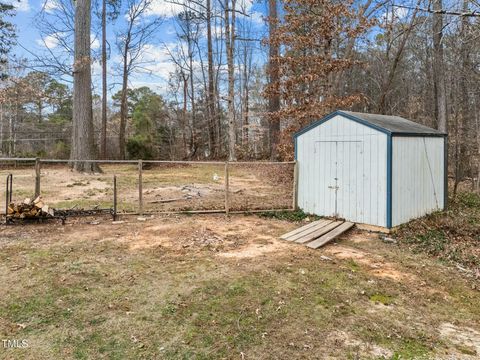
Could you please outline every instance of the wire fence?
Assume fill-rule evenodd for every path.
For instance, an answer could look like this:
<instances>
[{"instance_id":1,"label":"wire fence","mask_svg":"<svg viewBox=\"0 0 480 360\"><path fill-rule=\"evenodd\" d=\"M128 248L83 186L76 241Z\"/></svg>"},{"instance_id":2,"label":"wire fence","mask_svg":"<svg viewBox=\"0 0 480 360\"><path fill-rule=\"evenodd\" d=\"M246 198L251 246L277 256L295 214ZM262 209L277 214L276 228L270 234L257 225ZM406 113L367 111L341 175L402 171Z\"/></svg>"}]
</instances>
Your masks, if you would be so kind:
<instances>
[{"instance_id":1,"label":"wire fence","mask_svg":"<svg viewBox=\"0 0 480 360\"><path fill-rule=\"evenodd\" d=\"M12 202L21 202L26 198L42 197L43 202L56 209L83 209L104 208L113 207L113 176L117 178L117 209L119 213L130 214L144 214L170 212L249 212L275 210L290 210L295 208L296 200L296 162L234 162L200 161L88 160L99 164L101 173L80 173L72 170L70 165L77 160L42 159L28 158L0 158L0 184L4 190L7 174L13 174L13 185ZM0 204L5 204L5 192L1 191Z\"/></svg>"}]
</instances>

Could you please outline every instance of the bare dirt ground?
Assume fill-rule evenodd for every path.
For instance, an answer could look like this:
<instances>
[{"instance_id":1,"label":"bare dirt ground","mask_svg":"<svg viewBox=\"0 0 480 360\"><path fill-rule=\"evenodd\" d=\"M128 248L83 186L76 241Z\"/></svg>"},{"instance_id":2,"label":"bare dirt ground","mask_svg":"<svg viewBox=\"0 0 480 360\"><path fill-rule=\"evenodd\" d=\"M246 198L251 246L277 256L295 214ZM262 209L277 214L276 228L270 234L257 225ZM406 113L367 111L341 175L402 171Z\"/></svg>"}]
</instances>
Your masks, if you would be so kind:
<instances>
[{"instance_id":1,"label":"bare dirt ground","mask_svg":"<svg viewBox=\"0 0 480 360\"><path fill-rule=\"evenodd\" d=\"M209 164L201 164L183 165L179 164L153 165L146 164L142 174L144 210L152 212L186 210L216 210L223 209L225 205L225 170L223 165ZM44 202L55 208L69 208L75 206L79 208L112 207L113 199L113 175L117 176L118 207L120 211L133 212L138 211L138 167L134 164L101 164L102 174L83 174L71 171L66 165L57 165L43 164L41 172L41 192ZM289 164L270 165L264 164L243 165L239 164L230 164L230 210L283 209L290 208L292 203L293 175L293 166ZM3 213L5 200L4 193L6 175L12 173L14 177L13 185L14 191L13 200L19 202L28 197L32 197L34 192L35 174L33 167L24 166L16 168L0 168L0 180L1 190L0 195L1 213Z\"/></svg>"},{"instance_id":2,"label":"bare dirt ground","mask_svg":"<svg viewBox=\"0 0 480 360\"><path fill-rule=\"evenodd\" d=\"M382 242L376 234L353 230L337 242L319 250L279 240L280 235L297 227L299 223L249 216L204 215L200 216L171 215L150 217L145 221L125 216L122 223L112 224L109 218L69 220L66 225L48 224L0 227L0 339L27 339L29 347L21 349L0 349L0 359L51 359L55 358L96 359L340 359L475 359L480 358L480 298L478 281L424 255L411 253L395 245Z\"/></svg>"}]
</instances>

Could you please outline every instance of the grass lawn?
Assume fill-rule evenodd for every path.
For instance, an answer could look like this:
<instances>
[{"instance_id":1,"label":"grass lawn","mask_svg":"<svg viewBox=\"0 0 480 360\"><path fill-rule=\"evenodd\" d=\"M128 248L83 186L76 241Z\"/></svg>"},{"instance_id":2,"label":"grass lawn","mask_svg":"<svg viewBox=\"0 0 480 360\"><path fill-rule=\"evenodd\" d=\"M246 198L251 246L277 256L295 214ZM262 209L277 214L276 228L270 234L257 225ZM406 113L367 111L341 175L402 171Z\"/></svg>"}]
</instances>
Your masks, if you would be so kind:
<instances>
[{"instance_id":1,"label":"grass lawn","mask_svg":"<svg viewBox=\"0 0 480 360\"><path fill-rule=\"evenodd\" d=\"M108 218L102 218L99 225L90 225L87 219L69 220L66 225L52 224L0 227L0 339L26 339L29 347L0 349L0 359L310 359L338 358L343 359L475 359L480 357L480 295L477 282L439 261L393 244L383 243L377 235L353 230L335 244L316 250L279 240L278 236L299 226L290 221L252 216L158 216L145 222L126 216L124 224L112 225Z\"/></svg>"}]
</instances>

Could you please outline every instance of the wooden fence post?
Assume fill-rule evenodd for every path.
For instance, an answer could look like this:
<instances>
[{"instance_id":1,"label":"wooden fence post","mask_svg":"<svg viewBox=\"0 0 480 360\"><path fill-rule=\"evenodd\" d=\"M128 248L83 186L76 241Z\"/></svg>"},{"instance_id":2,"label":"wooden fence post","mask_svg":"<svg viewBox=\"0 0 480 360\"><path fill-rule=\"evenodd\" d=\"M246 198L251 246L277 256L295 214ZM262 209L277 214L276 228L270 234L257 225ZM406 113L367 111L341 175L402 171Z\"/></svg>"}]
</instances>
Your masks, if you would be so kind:
<instances>
[{"instance_id":1,"label":"wooden fence post","mask_svg":"<svg viewBox=\"0 0 480 360\"><path fill-rule=\"evenodd\" d=\"M139 160L138 163L138 177L139 185L138 183L139 199L139 214L142 215L143 215L143 184L142 179L143 165L142 160Z\"/></svg>"},{"instance_id":2,"label":"wooden fence post","mask_svg":"<svg viewBox=\"0 0 480 360\"><path fill-rule=\"evenodd\" d=\"M298 199L297 201L298 195L298 163L296 160L294 164L293 184L293 188L292 205L293 210L296 211L298 208Z\"/></svg>"},{"instance_id":3,"label":"wooden fence post","mask_svg":"<svg viewBox=\"0 0 480 360\"><path fill-rule=\"evenodd\" d=\"M35 161L35 198L39 196L40 196L41 177L41 163L39 158L36 158Z\"/></svg>"},{"instance_id":4,"label":"wooden fence post","mask_svg":"<svg viewBox=\"0 0 480 360\"><path fill-rule=\"evenodd\" d=\"M228 160L225 164L225 212L228 216L229 212L229 164Z\"/></svg>"}]
</instances>

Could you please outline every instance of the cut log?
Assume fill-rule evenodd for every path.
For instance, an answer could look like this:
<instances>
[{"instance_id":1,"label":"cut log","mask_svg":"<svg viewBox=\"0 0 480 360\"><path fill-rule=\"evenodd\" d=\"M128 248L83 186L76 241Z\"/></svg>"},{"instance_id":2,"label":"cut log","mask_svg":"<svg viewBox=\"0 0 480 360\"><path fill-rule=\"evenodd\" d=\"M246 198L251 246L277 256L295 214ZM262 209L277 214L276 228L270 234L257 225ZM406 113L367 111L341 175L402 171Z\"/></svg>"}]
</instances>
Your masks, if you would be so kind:
<instances>
[{"instance_id":1,"label":"cut log","mask_svg":"<svg viewBox=\"0 0 480 360\"><path fill-rule=\"evenodd\" d=\"M21 203L16 204L12 203L9 204L7 210L7 214L9 217L22 219L31 218L42 218L54 216L54 210L47 205L43 203L39 196L33 201L30 199L26 199Z\"/></svg>"}]
</instances>

